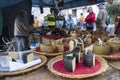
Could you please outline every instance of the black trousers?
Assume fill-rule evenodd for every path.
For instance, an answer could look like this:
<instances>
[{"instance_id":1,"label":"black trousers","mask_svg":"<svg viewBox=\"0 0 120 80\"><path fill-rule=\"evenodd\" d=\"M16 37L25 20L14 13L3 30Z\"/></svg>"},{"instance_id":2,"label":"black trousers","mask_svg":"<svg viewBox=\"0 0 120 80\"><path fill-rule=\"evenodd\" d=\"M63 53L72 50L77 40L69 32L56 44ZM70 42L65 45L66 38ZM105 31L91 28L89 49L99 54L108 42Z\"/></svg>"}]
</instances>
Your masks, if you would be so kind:
<instances>
[{"instance_id":1,"label":"black trousers","mask_svg":"<svg viewBox=\"0 0 120 80\"><path fill-rule=\"evenodd\" d=\"M47 26L50 28L55 28L55 26Z\"/></svg>"},{"instance_id":2,"label":"black trousers","mask_svg":"<svg viewBox=\"0 0 120 80\"><path fill-rule=\"evenodd\" d=\"M88 31L92 31L93 29L93 27L86 27L87 32Z\"/></svg>"}]
</instances>

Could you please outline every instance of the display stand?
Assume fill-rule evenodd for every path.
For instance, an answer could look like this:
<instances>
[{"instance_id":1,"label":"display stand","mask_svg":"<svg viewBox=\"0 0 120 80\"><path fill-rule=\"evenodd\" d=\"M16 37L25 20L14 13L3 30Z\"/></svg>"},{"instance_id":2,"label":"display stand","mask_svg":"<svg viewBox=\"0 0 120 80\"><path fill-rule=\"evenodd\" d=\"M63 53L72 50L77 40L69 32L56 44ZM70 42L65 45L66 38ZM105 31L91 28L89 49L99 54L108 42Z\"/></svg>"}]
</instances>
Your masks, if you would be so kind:
<instances>
[{"instance_id":1,"label":"display stand","mask_svg":"<svg viewBox=\"0 0 120 80\"><path fill-rule=\"evenodd\" d=\"M118 52L112 52L108 54L110 55L100 55L104 58L110 60L115 60L120 59L120 51Z\"/></svg>"},{"instance_id":2,"label":"display stand","mask_svg":"<svg viewBox=\"0 0 120 80\"><path fill-rule=\"evenodd\" d=\"M40 68L41 67L46 63L47 59L45 56L41 55L38 56L40 57L42 62L41 63L26 69L17 71L9 72L0 72L0 75L1 77L6 76L10 76L23 74L28 73L35 70Z\"/></svg>"},{"instance_id":3,"label":"display stand","mask_svg":"<svg viewBox=\"0 0 120 80\"><path fill-rule=\"evenodd\" d=\"M60 55L69 50L69 48L65 46L64 47L64 52L53 52L53 53L41 52L40 47L38 47L34 50L34 54L35 53L42 55L49 56L53 57L51 56L56 56Z\"/></svg>"},{"instance_id":4,"label":"display stand","mask_svg":"<svg viewBox=\"0 0 120 80\"><path fill-rule=\"evenodd\" d=\"M95 61L96 65L92 68L84 66L82 63L78 64L76 70L74 72L70 72L66 71L62 65L63 65L63 55L59 56L58 56L50 60L47 65L50 72L54 74L55 75L61 76L66 78L79 79L87 78L92 77L99 75L103 73L107 70L108 66L106 61L101 57L97 55L96 56L96 60Z\"/></svg>"}]
</instances>

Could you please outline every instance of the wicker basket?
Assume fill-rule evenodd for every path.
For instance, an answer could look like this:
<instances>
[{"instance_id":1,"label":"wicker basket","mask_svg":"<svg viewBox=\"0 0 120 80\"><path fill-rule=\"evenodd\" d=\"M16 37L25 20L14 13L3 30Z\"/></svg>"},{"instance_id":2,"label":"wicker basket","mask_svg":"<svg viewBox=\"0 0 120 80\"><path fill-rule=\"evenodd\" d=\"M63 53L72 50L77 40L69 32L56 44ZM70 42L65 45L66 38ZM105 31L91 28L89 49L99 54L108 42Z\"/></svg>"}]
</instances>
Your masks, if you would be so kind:
<instances>
[{"instance_id":1,"label":"wicker basket","mask_svg":"<svg viewBox=\"0 0 120 80\"><path fill-rule=\"evenodd\" d=\"M102 65L99 71L96 72L91 74L87 74L77 75L63 74L55 70L54 70L52 66L54 62L58 60L63 58L63 55L59 56L58 56L50 60L47 65L50 72L54 74L55 75L61 76L65 78L78 79L88 78L91 77L102 74L103 73L107 70L108 66L106 61L101 57L97 55L96 54L96 59L98 59L101 63Z\"/></svg>"},{"instance_id":2,"label":"wicker basket","mask_svg":"<svg viewBox=\"0 0 120 80\"><path fill-rule=\"evenodd\" d=\"M6 76L10 76L23 74L28 73L37 69L38 69L46 63L47 59L45 56L41 55L38 56L41 58L42 62L41 63L26 69L21 70L12 72L0 72L0 75L1 77Z\"/></svg>"},{"instance_id":3,"label":"wicker basket","mask_svg":"<svg viewBox=\"0 0 120 80\"><path fill-rule=\"evenodd\" d=\"M52 57L60 55L64 53L65 52L62 52L50 53L38 51L36 51L37 47L34 51L34 53L47 56L50 57ZM67 52L67 51L66 50L66 52Z\"/></svg>"},{"instance_id":4,"label":"wicker basket","mask_svg":"<svg viewBox=\"0 0 120 80\"><path fill-rule=\"evenodd\" d=\"M120 56L115 56L105 55L101 55L102 57L108 60L119 60L120 58Z\"/></svg>"},{"instance_id":5,"label":"wicker basket","mask_svg":"<svg viewBox=\"0 0 120 80\"><path fill-rule=\"evenodd\" d=\"M103 53L104 51L104 54L99 51L97 48L97 51L95 47L97 46L94 46L93 48L93 52L100 54L100 56L101 56L106 59L109 60L116 60L120 59L120 56L117 56L107 55L111 52L118 52L120 49L120 43L118 43L110 42L112 43L108 42L107 41L108 46L109 44L110 50L106 48L108 47L105 47L105 46L100 49ZM97 45L96 43L95 45ZM99 47L98 46L98 48L99 48ZM105 55L105 53L106 53L106 54Z\"/></svg>"}]
</instances>

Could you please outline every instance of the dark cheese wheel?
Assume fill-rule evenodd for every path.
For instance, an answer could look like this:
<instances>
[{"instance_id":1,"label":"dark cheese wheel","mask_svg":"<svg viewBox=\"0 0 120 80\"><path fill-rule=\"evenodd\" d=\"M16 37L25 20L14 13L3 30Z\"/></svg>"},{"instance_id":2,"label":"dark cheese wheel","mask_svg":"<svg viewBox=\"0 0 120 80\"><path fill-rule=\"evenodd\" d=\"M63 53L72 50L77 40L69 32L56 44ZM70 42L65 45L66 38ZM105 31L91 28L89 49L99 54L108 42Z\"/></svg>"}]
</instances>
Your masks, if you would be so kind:
<instances>
[{"instance_id":1,"label":"dark cheese wheel","mask_svg":"<svg viewBox=\"0 0 120 80\"><path fill-rule=\"evenodd\" d=\"M33 53L23 53L22 56L23 63L27 63L31 61L33 61L34 58Z\"/></svg>"},{"instance_id":2,"label":"dark cheese wheel","mask_svg":"<svg viewBox=\"0 0 120 80\"><path fill-rule=\"evenodd\" d=\"M75 70L76 66L76 61L75 57L69 56L67 56L64 60L64 66L67 71L72 72Z\"/></svg>"},{"instance_id":3,"label":"dark cheese wheel","mask_svg":"<svg viewBox=\"0 0 120 80\"><path fill-rule=\"evenodd\" d=\"M93 67L95 63L95 57L94 53L91 53L87 54L83 53L83 63L84 65L89 67Z\"/></svg>"}]
</instances>

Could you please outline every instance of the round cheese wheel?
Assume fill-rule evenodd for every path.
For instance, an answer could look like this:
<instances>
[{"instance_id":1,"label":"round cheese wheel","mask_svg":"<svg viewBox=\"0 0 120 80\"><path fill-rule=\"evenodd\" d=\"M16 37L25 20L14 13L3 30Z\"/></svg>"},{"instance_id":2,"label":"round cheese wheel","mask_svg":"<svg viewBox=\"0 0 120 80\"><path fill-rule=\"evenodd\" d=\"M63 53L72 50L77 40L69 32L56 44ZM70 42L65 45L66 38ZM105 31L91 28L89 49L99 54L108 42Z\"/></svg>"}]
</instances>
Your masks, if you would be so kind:
<instances>
[{"instance_id":1,"label":"round cheese wheel","mask_svg":"<svg viewBox=\"0 0 120 80\"><path fill-rule=\"evenodd\" d=\"M94 44L93 47L93 51L95 54L104 55L111 53L110 52L110 46L109 45L105 45L101 46L97 44Z\"/></svg>"},{"instance_id":2,"label":"round cheese wheel","mask_svg":"<svg viewBox=\"0 0 120 80\"><path fill-rule=\"evenodd\" d=\"M43 52L48 52L49 53L53 52L52 46L50 45L41 44L40 46L40 50Z\"/></svg>"},{"instance_id":3,"label":"round cheese wheel","mask_svg":"<svg viewBox=\"0 0 120 80\"><path fill-rule=\"evenodd\" d=\"M113 52L116 52L120 50L120 43L109 42L108 45L110 46L110 50Z\"/></svg>"}]
</instances>

